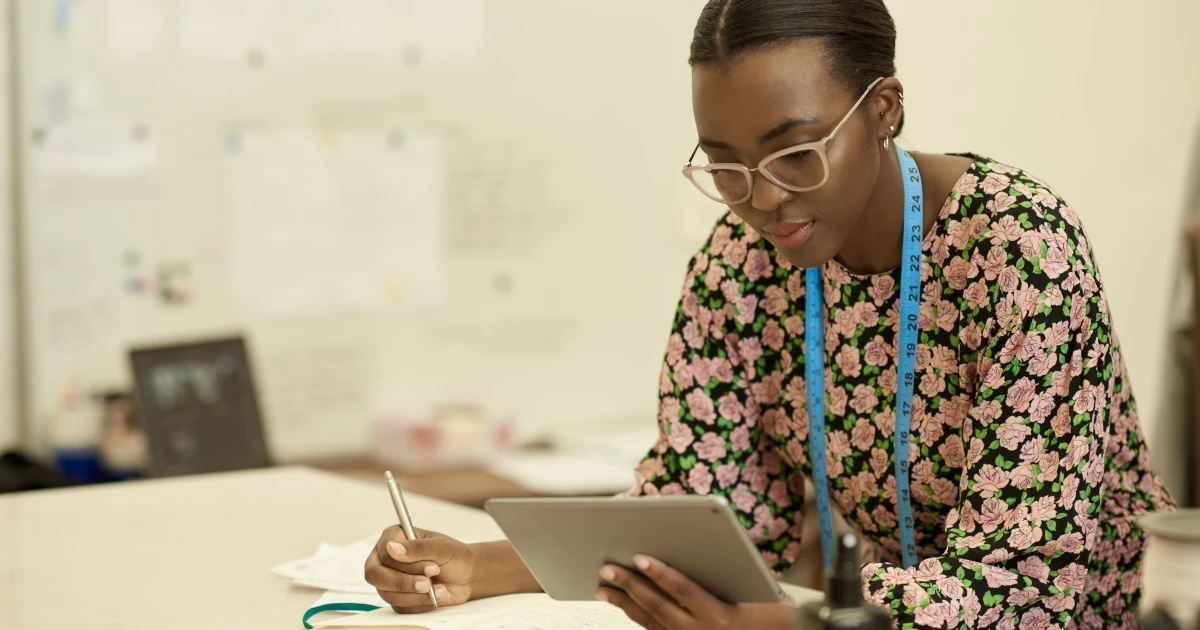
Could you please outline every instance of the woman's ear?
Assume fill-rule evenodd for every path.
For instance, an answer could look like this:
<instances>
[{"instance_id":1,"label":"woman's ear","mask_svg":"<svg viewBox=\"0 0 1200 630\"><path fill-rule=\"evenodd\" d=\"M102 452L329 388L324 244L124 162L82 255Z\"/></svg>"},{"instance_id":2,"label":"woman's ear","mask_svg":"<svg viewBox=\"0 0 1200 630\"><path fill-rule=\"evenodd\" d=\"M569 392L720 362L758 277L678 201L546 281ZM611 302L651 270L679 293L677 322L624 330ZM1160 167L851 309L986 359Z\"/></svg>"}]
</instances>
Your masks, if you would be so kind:
<instances>
[{"instance_id":1,"label":"woman's ear","mask_svg":"<svg viewBox=\"0 0 1200 630\"><path fill-rule=\"evenodd\" d=\"M873 131L877 140L882 143L883 139L894 138L900 131L903 119L903 86L896 77L887 77L876 88L871 103L874 107L875 125Z\"/></svg>"}]
</instances>

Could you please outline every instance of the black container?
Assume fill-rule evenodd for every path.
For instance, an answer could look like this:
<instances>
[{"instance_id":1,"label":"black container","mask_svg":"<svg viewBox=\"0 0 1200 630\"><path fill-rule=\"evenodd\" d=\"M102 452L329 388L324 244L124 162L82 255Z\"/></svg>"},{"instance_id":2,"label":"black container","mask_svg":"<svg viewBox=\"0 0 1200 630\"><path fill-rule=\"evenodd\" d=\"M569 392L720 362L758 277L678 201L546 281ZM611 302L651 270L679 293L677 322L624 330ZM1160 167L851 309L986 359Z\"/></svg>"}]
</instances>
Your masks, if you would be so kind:
<instances>
[{"instance_id":1,"label":"black container","mask_svg":"<svg viewBox=\"0 0 1200 630\"><path fill-rule=\"evenodd\" d=\"M798 630L814 630L820 628L828 630L890 630L892 626L891 617L886 611L865 601L862 595L862 587L859 566L859 539L854 533L842 535L836 542L833 570L826 577L824 602L806 605L799 610L794 628Z\"/></svg>"}]
</instances>

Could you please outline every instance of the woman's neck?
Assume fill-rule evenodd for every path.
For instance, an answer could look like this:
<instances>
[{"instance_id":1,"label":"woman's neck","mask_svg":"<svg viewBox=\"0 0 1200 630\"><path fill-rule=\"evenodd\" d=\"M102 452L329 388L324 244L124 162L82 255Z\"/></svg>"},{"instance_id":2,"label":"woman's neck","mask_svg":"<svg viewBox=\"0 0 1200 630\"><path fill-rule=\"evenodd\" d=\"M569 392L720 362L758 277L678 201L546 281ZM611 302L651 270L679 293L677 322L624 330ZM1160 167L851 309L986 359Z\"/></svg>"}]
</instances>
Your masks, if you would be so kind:
<instances>
[{"instance_id":1,"label":"woman's neck","mask_svg":"<svg viewBox=\"0 0 1200 630\"><path fill-rule=\"evenodd\" d=\"M882 159L880 172L874 190L858 223L835 258L845 267L854 273L862 275L879 274L899 267L902 252L901 233L903 228L904 214L901 210L903 206L903 188L898 157L894 152L888 151Z\"/></svg>"},{"instance_id":2,"label":"woman's neck","mask_svg":"<svg viewBox=\"0 0 1200 630\"><path fill-rule=\"evenodd\" d=\"M882 161L880 175L860 221L835 259L852 272L861 275L871 275L883 273L899 267L902 255L902 236L904 221L904 184L896 152L888 151ZM927 234L933 229L942 208L954 185L972 163L971 159L962 157L913 153L913 158L920 170L922 178L923 208L923 233Z\"/></svg>"}]
</instances>

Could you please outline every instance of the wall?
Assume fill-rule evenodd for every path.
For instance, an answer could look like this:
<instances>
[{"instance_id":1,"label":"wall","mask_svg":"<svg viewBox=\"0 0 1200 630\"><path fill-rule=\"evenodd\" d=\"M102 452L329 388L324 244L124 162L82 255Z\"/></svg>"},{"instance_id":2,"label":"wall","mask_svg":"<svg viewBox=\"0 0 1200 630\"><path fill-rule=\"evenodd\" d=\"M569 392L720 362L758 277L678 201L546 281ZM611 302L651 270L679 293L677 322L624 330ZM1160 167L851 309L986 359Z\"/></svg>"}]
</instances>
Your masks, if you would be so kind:
<instances>
[{"instance_id":1,"label":"wall","mask_svg":"<svg viewBox=\"0 0 1200 630\"><path fill-rule=\"evenodd\" d=\"M1191 0L1163 0L1133 4L1111 0L1087 1L972 3L941 1L889 2L899 32L898 72L905 85L908 109L905 133L911 146L928 151L972 151L1026 169L1048 181L1079 213L1092 240L1156 465L1173 489L1182 487L1182 446L1166 386L1172 377L1168 346L1168 307L1172 302L1180 256L1182 215L1191 179L1195 177L1195 140L1200 120L1200 85L1191 79L1200 56L1200 41L1194 28L1200 23L1200 4Z\"/></svg>"},{"instance_id":2,"label":"wall","mask_svg":"<svg viewBox=\"0 0 1200 630\"><path fill-rule=\"evenodd\" d=\"M698 196L678 172L692 146L686 51L694 11L685 3L443 0L92 0L21 0L24 188L30 407L36 444L51 442L56 421L71 415L72 394L129 386L127 348L238 332L249 340L273 454L280 460L360 453L369 447L371 421L382 416L412 416L443 403L477 404L511 417L529 434L568 424L631 422L654 431L656 381L670 318L687 261L721 207ZM184 301L146 289L159 266L187 269ZM680 215L694 204L704 204L704 221L686 222ZM473 14L481 25L478 43L467 27Z\"/></svg>"},{"instance_id":3,"label":"wall","mask_svg":"<svg viewBox=\"0 0 1200 630\"><path fill-rule=\"evenodd\" d=\"M0 83L0 451L15 446L19 438L16 371L17 357L15 343L16 336L14 316L16 311L15 271L14 273L16 237L12 199L11 131L10 34L11 1L0 1L0 68L4 68L3 79Z\"/></svg>"},{"instance_id":4,"label":"wall","mask_svg":"<svg viewBox=\"0 0 1200 630\"><path fill-rule=\"evenodd\" d=\"M1200 85L1192 79L1200 53L1194 25L1200 24L1200 3L1190 0L1162 0L1132 4L1110 0L1015 1L1003 3L967 3L949 0L889 1L899 32L898 65L909 105L904 139L911 148L927 151L974 151L1026 169L1049 181L1082 215L1094 246L1156 464L1172 488L1182 487L1183 461L1168 343L1171 326L1168 308L1188 297L1176 295L1181 258L1180 233L1190 183L1197 169L1196 144L1200 134ZM606 238L630 240L613 248L654 247L656 236L685 227L685 234L668 245L679 264L654 271L659 279L626 298L637 305L637 319L614 321L608 335L637 340L637 349L611 358L626 364L643 384L644 418L650 418L654 376L677 284L690 246L699 242L705 217L676 173L692 137L687 93L686 43L702 0L675 3L597 8L594 20L581 25L562 9L538 13L530 3L520 3L531 15L552 16L571 36L541 38L564 48L524 58L540 77L555 76L560 85L548 102L580 131L573 142L560 143L564 156L601 142L610 154L637 158L639 167L660 170L661 184L639 180L645 192L634 197L612 196L612 203L637 207L643 229L617 229L593 216L588 223ZM648 119L669 129L648 142L641 137ZM0 295L11 294L7 273L0 271ZM608 296L598 296L600 307L614 307ZM507 29L522 26L515 18L501 22ZM8 424L0 414L0 444ZM591 98L604 106L579 107ZM612 384L633 387L633 378ZM11 257L0 249L0 265ZM0 330L8 330L7 320L0 317Z\"/></svg>"}]
</instances>

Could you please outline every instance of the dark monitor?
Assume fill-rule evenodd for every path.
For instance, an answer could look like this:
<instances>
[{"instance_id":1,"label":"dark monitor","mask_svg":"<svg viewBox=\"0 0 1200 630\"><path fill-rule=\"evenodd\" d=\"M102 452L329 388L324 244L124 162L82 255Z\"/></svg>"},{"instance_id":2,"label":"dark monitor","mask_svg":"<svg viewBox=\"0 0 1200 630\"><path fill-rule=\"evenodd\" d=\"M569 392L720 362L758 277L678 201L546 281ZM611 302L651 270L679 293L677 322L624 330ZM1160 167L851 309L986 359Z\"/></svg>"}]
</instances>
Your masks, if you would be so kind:
<instances>
[{"instance_id":1,"label":"dark monitor","mask_svg":"<svg viewBox=\"0 0 1200 630\"><path fill-rule=\"evenodd\" d=\"M240 337L196 343L133 349L130 353L139 410L146 433L150 475L158 477L258 468L270 465L255 387L244 342Z\"/></svg>"}]
</instances>

